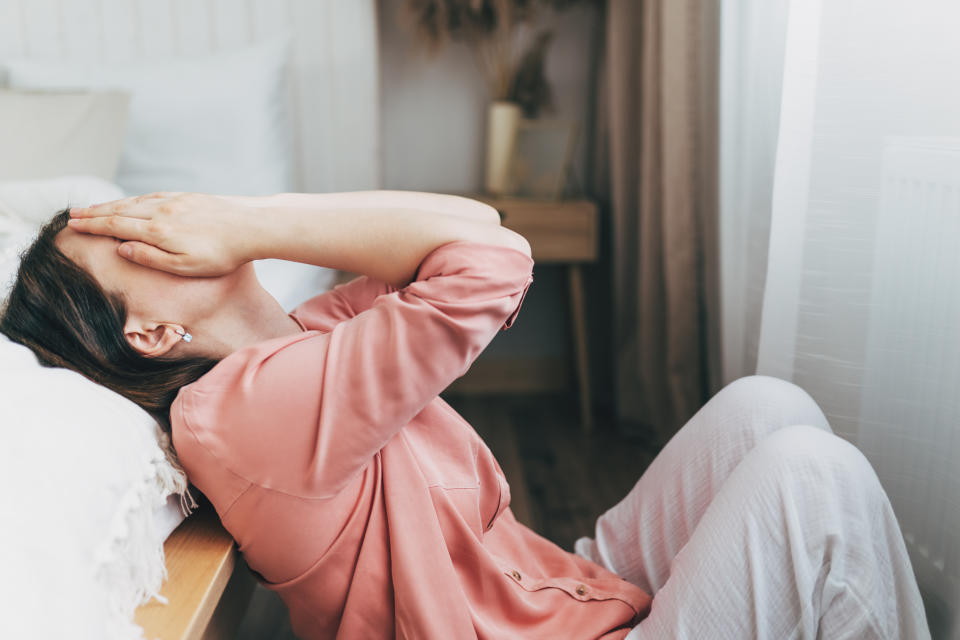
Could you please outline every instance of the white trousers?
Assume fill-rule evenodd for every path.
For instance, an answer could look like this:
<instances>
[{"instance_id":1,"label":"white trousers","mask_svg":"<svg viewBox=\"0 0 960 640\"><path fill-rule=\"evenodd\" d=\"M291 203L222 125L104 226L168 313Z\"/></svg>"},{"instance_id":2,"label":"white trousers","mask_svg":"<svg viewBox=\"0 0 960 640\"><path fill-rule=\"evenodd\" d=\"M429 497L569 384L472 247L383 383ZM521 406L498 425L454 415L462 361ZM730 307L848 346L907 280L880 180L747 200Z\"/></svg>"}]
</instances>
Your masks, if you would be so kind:
<instances>
[{"instance_id":1,"label":"white trousers","mask_svg":"<svg viewBox=\"0 0 960 640\"><path fill-rule=\"evenodd\" d=\"M663 639L913 639L930 637L923 606L902 536L888 499L871 465L857 448L832 432L822 411L807 393L787 381L756 375L733 382L711 399L666 445L625 498L597 519L594 536L577 539L575 550L654 595L650 615L632 629L626 640Z\"/></svg>"}]
</instances>

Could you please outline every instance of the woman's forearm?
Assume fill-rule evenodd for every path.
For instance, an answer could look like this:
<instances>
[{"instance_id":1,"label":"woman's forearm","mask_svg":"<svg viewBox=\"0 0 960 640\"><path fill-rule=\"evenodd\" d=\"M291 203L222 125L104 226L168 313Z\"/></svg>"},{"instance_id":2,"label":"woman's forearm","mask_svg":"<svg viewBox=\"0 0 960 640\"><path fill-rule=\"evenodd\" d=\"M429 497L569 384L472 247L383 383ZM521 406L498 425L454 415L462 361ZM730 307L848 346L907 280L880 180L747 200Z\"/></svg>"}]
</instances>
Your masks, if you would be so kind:
<instances>
[{"instance_id":1,"label":"woman's forearm","mask_svg":"<svg viewBox=\"0 0 960 640\"><path fill-rule=\"evenodd\" d=\"M328 207L336 203L343 208L409 208L415 210L433 212L485 223L500 225L500 216L496 209L485 203L462 196L425 192L397 190L374 190L370 191L340 192L319 194L301 193L284 193L262 197L227 196L227 198L245 206L261 208L288 208L315 209L321 201L321 206Z\"/></svg>"},{"instance_id":2,"label":"woman's forearm","mask_svg":"<svg viewBox=\"0 0 960 640\"><path fill-rule=\"evenodd\" d=\"M464 240L513 248L530 255L530 246L522 236L487 219L480 221L478 215L487 205L463 197L429 193L375 191L323 194L284 194L268 197L257 203L251 220L253 239L251 259L276 258L312 264L367 275L399 287L411 282L424 258L437 247L450 242Z\"/></svg>"},{"instance_id":3,"label":"woman's forearm","mask_svg":"<svg viewBox=\"0 0 960 640\"><path fill-rule=\"evenodd\" d=\"M131 262L185 276L210 277L228 274L253 259L275 258L296 261L367 275L399 287L411 282L424 258L435 248L454 241L468 241L508 247L530 255L530 246L522 236L499 225L499 215L486 205L465 197L415 192L369 191L321 194L284 194L259 198L197 194L155 193L71 210L70 226L74 231L109 236L123 240L116 251Z\"/></svg>"}]
</instances>

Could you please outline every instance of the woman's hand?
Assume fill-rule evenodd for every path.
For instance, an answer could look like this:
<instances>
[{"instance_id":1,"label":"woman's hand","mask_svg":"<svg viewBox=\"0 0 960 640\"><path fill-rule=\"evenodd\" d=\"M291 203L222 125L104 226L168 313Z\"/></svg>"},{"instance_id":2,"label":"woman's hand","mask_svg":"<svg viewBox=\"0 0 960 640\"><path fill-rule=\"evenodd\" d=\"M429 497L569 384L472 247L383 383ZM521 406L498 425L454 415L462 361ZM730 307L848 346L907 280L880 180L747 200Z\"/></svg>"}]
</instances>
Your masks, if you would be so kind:
<instances>
[{"instance_id":1,"label":"woman's hand","mask_svg":"<svg viewBox=\"0 0 960 640\"><path fill-rule=\"evenodd\" d=\"M124 241L118 247L119 254L128 260L152 268L184 276L207 277L230 273L254 258L252 241L257 234L247 224L254 220L254 210L241 204L242 199L190 193L155 193L118 200L84 208L71 209L69 225L74 231L114 237Z\"/></svg>"}]
</instances>

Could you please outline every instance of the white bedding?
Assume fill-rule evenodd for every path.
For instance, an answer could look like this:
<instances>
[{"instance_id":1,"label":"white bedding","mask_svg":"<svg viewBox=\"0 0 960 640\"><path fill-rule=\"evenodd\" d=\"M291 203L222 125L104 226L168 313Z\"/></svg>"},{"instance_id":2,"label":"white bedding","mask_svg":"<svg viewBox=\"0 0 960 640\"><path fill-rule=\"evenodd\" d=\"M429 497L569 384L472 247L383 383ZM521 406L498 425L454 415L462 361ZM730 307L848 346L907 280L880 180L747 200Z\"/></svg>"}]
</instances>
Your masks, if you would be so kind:
<instances>
[{"instance_id":1,"label":"white bedding","mask_svg":"<svg viewBox=\"0 0 960 640\"><path fill-rule=\"evenodd\" d=\"M5 574L19 579L3 581L10 593L0 593L5 612L0 618L0 638L141 638L143 633L131 622L136 606L158 592L165 574L162 542L185 516L187 479L173 459L168 437L148 414L133 403L71 371L40 366L32 352L0 335L0 482L8 488L0 514L0 529L3 533L0 558ZM38 225L69 204L81 205L114 199L123 195L116 185L91 177L0 184L0 262L5 284L14 274L19 252L32 238Z\"/></svg>"}]
</instances>

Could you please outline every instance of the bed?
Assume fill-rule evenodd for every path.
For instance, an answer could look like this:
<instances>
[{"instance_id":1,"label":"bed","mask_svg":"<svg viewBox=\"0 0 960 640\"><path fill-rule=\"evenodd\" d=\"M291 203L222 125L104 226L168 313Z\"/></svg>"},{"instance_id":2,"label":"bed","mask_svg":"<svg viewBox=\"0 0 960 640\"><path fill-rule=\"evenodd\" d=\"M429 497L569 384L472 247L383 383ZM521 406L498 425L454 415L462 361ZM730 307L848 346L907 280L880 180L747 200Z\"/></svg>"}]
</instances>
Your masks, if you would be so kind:
<instances>
[{"instance_id":1,"label":"bed","mask_svg":"<svg viewBox=\"0 0 960 640\"><path fill-rule=\"evenodd\" d=\"M203 61L283 38L287 50L283 88L286 110L282 116L290 131L283 162L290 163L283 190L318 192L378 188L380 184L379 121L376 27L374 0L0 0L0 87L15 86L16 79L29 90L84 90L85 74L72 73L69 88L46 84L55 65L88 65L102 70L121 69L129 76L141 64L145 70L141 80L165 65L186 64L199 69ZM168 575L159 593L169 602L153 600L137 607L133 626L114 637L137 638L132 629L142 629L145 639L232 638L255 582L209 503L199 496L199 506L184 520L173 505L167 509L169 534L163 546ZM229 172L216 173L203 166L179 184L144 164L135 174L127 171L136 154L119 155L117 181L127 194L153 190L195 190L215 193L274 192L277 182L244 181L231 186ZM317 291L318 283L332 286L334 279L278 268L272 274L278 299L288 308ZM183 138L199 137L190 128L204 130L183 112L154 113L163 106L154 101L150 115L184 127ZM16 145L5 140L6 165L0 164L0 183L10 178L1 172L17 169ZM275 171L277 162L265 157L243 169L254 175ZM127 120L123 145L128 145L131 129L144 124ZM76 130L66 130L61 139L67 145ZM108 81L97 80L92 89L110 88ZM56 177L63 169L51 167L49 177ZM106 165L102 178L111 179L110 167ZM215 77L206 84L216 87L220 79ZM261 90L251 79L250 91ZM240 64L245 59L235 57L232 64Z\"/></svg>"}]
</instances>

